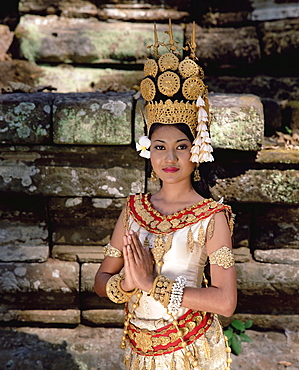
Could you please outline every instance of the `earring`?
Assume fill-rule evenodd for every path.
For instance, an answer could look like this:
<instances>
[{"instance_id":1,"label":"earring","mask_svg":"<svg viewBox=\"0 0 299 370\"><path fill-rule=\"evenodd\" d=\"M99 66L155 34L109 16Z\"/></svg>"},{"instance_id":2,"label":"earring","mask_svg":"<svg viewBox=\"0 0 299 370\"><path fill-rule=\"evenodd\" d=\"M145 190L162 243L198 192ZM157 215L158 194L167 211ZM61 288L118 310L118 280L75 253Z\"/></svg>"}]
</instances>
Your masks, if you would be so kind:
<instances>
[{"instance_id":1,"label":"earring","mask_svg":"<svg viewBox=\"0 0 299 370\"><path fill-rule=\"evenodd\" d=\"M155 172L154 171L153 169L151 172L150 180L153 181L157 181L157 176Z\"/></svg>"},{"instance_id":2,"label":"earring","mask_svg":"<svg viewBox=\"0 0 299 370\"><path fill-rule=\"evenodd\" d=\"M199 171L198 166L197 166L194 171L194 175L193 176L194 182L199 182L201 179Z\"/></svg>"}]
</instances>

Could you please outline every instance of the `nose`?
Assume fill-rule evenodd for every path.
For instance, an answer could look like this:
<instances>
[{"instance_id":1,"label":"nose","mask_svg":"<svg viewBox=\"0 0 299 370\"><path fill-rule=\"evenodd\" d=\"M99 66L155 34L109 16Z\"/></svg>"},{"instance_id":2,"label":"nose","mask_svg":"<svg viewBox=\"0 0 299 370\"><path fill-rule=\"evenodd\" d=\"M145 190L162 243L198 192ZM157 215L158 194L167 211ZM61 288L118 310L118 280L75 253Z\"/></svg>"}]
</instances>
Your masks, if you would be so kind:
<instances>
[{"instance_id":1,"label":"nose","mask_svg":"<svg viewBox=\"0 0 299 370\"><path fill-rule=\"evenodd\" d=\"M172 163L178 162L177 161L177 157L175 151L171 149L170 149L166 151L165 156L165 162Z\"/></svg>"}]
</instances>

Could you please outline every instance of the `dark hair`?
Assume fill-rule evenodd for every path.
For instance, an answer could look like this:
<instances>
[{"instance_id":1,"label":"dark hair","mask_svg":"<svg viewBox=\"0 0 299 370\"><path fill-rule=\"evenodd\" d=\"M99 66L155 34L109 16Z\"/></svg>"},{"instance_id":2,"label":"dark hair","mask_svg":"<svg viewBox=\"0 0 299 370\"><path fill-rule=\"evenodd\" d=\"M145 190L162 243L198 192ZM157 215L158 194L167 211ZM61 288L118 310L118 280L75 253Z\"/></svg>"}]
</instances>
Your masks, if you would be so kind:
<instances>
[{"instance_id":1,"label":"dark hair","mask_svg":"<svg viewBox=\"0 0 299 370\"><path fill-rule=\"evenodd\" d=\"M196 192L200 195L205 198L212 198L208 183L208 171L209 173L208 163L203 163L198 167L200 174L201 180L196 182L194 181L194 177L195 176L191 175L191 182L192 186ZM189 126L183 123L178 123L176 124L170 124L183 133L187 136L191 143L195 140L190 130ZM165 125L160 123L153 123L150 128L149 133L149 139L151 139L152 135L156 130ZM148 178L151 176L152 166L149 160L148 162L147 169L146 173Z\"/></svg>"}]
</instances>

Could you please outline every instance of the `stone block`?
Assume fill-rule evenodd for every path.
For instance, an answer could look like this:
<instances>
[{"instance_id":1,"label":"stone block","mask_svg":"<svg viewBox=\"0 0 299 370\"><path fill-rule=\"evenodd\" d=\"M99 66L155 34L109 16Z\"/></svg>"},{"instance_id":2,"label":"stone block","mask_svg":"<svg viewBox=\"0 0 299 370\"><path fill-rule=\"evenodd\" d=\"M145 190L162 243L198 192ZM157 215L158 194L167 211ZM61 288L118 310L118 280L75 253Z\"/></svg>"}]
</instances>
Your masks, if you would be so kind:
<instances>
[{"instance_id":1,"label":"stone block","mask_svg":"<svg viewBox=\"0 0 299 370\"><path fill-rule=\"evenodd\" d=\"M144 75L142 71L137 71L123 70L108 68L91 68L82 66L78 67L70 65L47 66L43 65L38 67L42 70L42 75L37 79L36 83L40 85L51 85L56 88L59 93L80 92L105 91L113 88L117 91L130 91L139 86Z\"/></svg>"},{"instance_id":2,"label":"stone block","mask_svg":"<svg viewBox=\"0 0 299 370\"><path fill-rule=\"evenodd\" d=\"M0 132L1 136L0 143L5 144L47 144L51 143L51 126L52 103L54 97L52 93L32 93L28 94L20 93L15 93L13 94L0 94Z\"/></svg>"},{"instance_id":3,"label":"stone block","mask_svg":"<svg viewBox=\"0 0 299 370\"><path fill-rule=\"evenodd\" d=\"M282 57L282 60L286 61L286 58L292 64L298 65L298 57L299 35L299 19L286 19L284 20L280 20L268 22L265 22L260 25L261 39L261 46L266 57ZM299 5L297 5L297 18L299 15ZM296 60L292 60L293 57Z\"/></svg>"},{"instance_id":4,"label":"stone block","mask_svg":"<svg viewBox=\"0 0 299 370\"><path fill-rule=\"evenodd\" d=\"M49 255L49 246L33 246L11 245L9 246L0 246L0 261L3 262L44 262L48 259ZM8 239L6 235L5 240Z\"/></svg>"},{"instance_id":5,"label":"stone block","mask_svg":"<svg viewBox=\"0 0 299 370\"><path fill-rule=\"evenodd\" d=\"M13 369L36 369L38 365L41 369L69 370L80 370L85 369L94 370L98 369L105 370L124 370L123 360L124 352L120 347L123 329L117 328L93 328L81 325L74 328L49 328L27 327L15 327L11 329L0 329L0 368L10 367Z\"/></svg>"},{"instance_id":6,"label":"stone block","mask_svg":"<svg viewBox=\"0 0 299 370\"><path fill-rule=\"evenodd\" d=\"M80 263L85 263L89 262L98 263L103 261L104 257L103 248L99 246L85 246L79 245L81 246L65 245L55 245L52 250L52 257L56 259L67 261L76 261Z\"/></svg>"},{"instance_id":7,"label":"stone block","mask_svg":"<svg viewBox=\"0 0 299 370\"><path fill-rule=\"evenodd\" d=\"M269 315L249 314L245 314L239 313L241 314L234 314L229 318L220 316L220 319L224 327L229 326L230 322L236 319L244 322L248 320L253 320L253 328L259 330L263 330L261 331L267 330L283 332L288 331L299 331L299 315Z\"/></svg>"},{"instance_id":8,"label":"stone block","mask_svg":"<svg viewBox=\"0 0 299 370\"><path fill-rule=\"evenodd\" d=\"M259 41L255 27L248 27L230 28L232 27L218 28L215 27L207 28L196 26L196 44L197 42L196 54L202 67L206 70L210 70L222 68L231 68L242 67L250 65L252 66L258 62L261 56ZM185 34L190 36L192 32L192 23L187 24Z\"/></svg>"},{"instance_id":9,"label":"stone block","mask_svg":"<svg viewBox=\"0 0 299 370\"><path fill-rule=\"evenodd\" d=\"M285 248L284 249L287 254L287 249L299 249L299 213L297 205L291 206L267 205L256 205L256 208L252 226L252 244L255 249L261 249L263 250Z\"/></svg>"},{"instance_id":10,"label":"stone block","mask_svg":"<svg viewBox=\"0 0 299 370\"><path fill-rule=\"evenodd\" d=\"M299 16L299 5L294 1L289 2L284 0L278 2L274 0L254 0L250 2L252 7L252 11L251 18L254 21L263 21L267 20L272 21L278 19L295 18Z\"/></svg>"},{"instance_id":11,"label":"stone block","mask_svg":"<svg viewBox=\"0 0 299 370\"><path fill-rule=\"evenodd\" d=\"M210 94L209 98L211 109L211 135L213 147L223 149L232 149L246 151L256 151L261 148L264 131L264 124L263 107L259 98L253 95L221 94Z\"/></svg>"},{"instance_id":12,"label":"stone block","mask_svg":"<svg viewBox=\"0 0 299 370\"><path fill-rule=\"evenodd\" d=\"M79 290L79 265L74 262L68 262L49 259L46 263L0 263L0 303L4 309L30 310L35 309L73 309L78 308L79 300L78 294Z\"/></svg>"},{"instance_id":13,"label":"stone block","mask_svg":"<svg viewBox=\"0 0 299 370\"><path fill-rule=\"evenodd\" d=\"M57 144L62 144L117 145L126 145L130 144L132 140L131 134L132 118L132 93L86 93L82 94L78 93L70 93L65 95L61 94L56 97L53 104L53 118L54 142Z\"/></svg>"},{"instance_id":14,"label":"stone block","mask_svg":"<svg viewBox=\"0 0 299 370\"><path fill-rule=\"evenodd\" d=\"M10 31L9 27L6 25L1 24L0 27L0 61L4 61L7 57L7 52L13 40L14 34L14 33Z\"/></svg>"},{"instance_id":15,"label":"stone block","mask_svg":"<svg viewBox=\"0 0 299 370\"><path fill-rule=\"evenodd\" d=\"M68 325L76 325L80 323L80 311L72 309L68 310L9 310L5 312L0 311L0 322L11 325L19 324L23 325L27 324L32 325L32 324L47 325L52 326L61 324Z\"/></svg>"},{"instance_id":16,"label":"stone block","mask_svg":"<svg viewBox=\"0 0 299 370\"><path fill-rule=\"evenodd\" d=\"M299 200L299 170L289 170L263 169L259 170L255 169L250 169L245 171L245 173L229 178L216 179L216 184L212 189L212 193L216 200L225 197L225 202L256 203L267 203L294 204L298 204Z\"/></svg>"},{"instance_id":17,"label":"stone block","mask_svg":"<svg viewBox=\"0 0 299 370\"><path fill-rule=\"evenodd\" d=\"M101 264L95 263L84 263L81 267L81 276L80 295L81 303L83 310L102 309L119 309L124 307L123 303L122 305L114 303L107 298L99 297L94 291L94 282L96 274Z\"/></svg>"},{"instance_id":18,"label":"stone block","mask_svg":"<svg viewBox=\"0 0 299 370\"><path fill-rule=\"evenodd\" d=\"M287 264L298 265L299 263L299 249L273 249L271 250L255 250L254 253L254 257L257 261L267 263L283 264Z\"/></svg>"},{"instance_id":19,"label":"stone block","mask_svg":"<svg viewBox=\"0 0 299 370\"><path fill-rule=\"evenodd\" d=\"M122 197L144 191L144 163L142 158L138 156L135 150L129 147L119 147L116 151L115 147L64 147L35 147L33 153L29 147L16 149L11 147L2 148L0 156L0 190L8 193L50 196L63 196L78 197L82 196L95 197Z\"/></svg>"},{"instance_id":20,"label":"stone block","mask_svg":"<svg viewBox=\"0 0 299 370\"><path fill-rule=\"evenodd\" d=\"M264 122L263 107L259 97L247 94L211 94L209 96L211 119L211 129L212 146L216 149L232 149L244 151L256 151L261 148L264 132ZM144 134L144 122L140 110L144 110L144 104L142 99L138 99L136 107L135 126L135 142Z\"/></svg>"},{"instance_id":21,"label":"stone block","mask_svg":"<svg viewBox=\"0 0 299 370\"><path fill-rule=\"evenodd\" d=\"M237 248L234 248L234 252L235 262L240 263L248 262L253 259L252 258L250 251L250 249L245 247L241 247Z\"/></svg>"},{"instance_id":22,"label":"stone block","mask_svg":"<svg viewBox=\"0 0 299 370\"><path fill-rule=\"evenodd\" d=\"M299 162L298 150L296 149L291 149L283 147L279 147L281 148L276 148L274 149L270 148L264 149L262 150L257 153L256 161L257 163L280 164L278 163L285 164L298 164Z\"/></svg>"},{"instance_id":23,"label":"stone block","mask_svg":"<svg viewBox=\"0 0 299 370\"><path fill-rule=\"evenodd\" d=\"M236 264L238 289L238 300L237 313L266 314L274 315L281 314L299 314L299 299L298 294L299 274L298 265L262 263L254 262L247 262L249 263Z\"/></svg>"},{"instance_id":24,"label":"stone block","mask_svg":"<svg viewBox=\"0 0 299 370\"><path fill-rule=\"evenodd\" d=\"M93 326L98 326L119 327L123 327L124 321L124 310L122 309L116 309L112 310L106 309L99 309L97 310L86 310L82 311L82 323L86 325Z\"/></svg>"},{"instance_id":25,"label":"stone block","mask_svg":"<svg viewBox=\"0 0 299 370\"><path fill-rule=\"evenodd\" d=\"M44 17L29 15L21 16L20 22L15 32L20 42L20 49L24 57L31 62L48 63L48 62L63 63L91 64L98 63L121 63L119 62L134 63L145 59L151 54L147 46L153 44L153 24L122 22L101 22L94 18L85 19L83 18L73 18L59 17L52 15ZM173 29L174 39L181 44L183 43L183 32L181 26L174 24ZM167 41L168 36L163 33L167 29L164 25L157 24L157 28L160 41Z\"/></svg>"},{"instance_id":26,"label":"stone block","mask_svg":"<svg viewBox=\"0 0 299 370\"><path fill-rule=\"evenodd\" d=\"M126 202L126 198L110 199L112 198L98 198L78 197L74 198L54 197L49 200L49 212L52 226L54 243L57 244L83 245L87 246L104 245L108 243L119 215ZM93 252L90 248L90 253L97 253L93 256L98 260L92 262L100 262L99 259L102 254L102 250L97 247ZM70 251L64 250L69 255ZM62 250L59 251L61 256ZM76 251L74 249L71 254Z\"/></svg>"}]
</instances>

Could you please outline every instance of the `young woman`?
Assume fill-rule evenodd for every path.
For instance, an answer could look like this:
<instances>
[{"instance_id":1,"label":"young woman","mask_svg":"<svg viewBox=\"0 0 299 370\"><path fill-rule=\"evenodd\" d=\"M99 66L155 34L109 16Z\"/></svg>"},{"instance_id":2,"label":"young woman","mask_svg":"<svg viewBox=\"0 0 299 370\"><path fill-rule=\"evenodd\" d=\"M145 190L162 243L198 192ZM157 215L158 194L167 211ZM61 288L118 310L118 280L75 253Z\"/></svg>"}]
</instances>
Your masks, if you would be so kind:
<instances>
[{"instance_id":1,"label":"young woman","mask_svg":"<svg viewBox=\"0 0 299 370\"><path fill-rule=\"evenodd\" d=\"M105 249L106 256L97 273L95 280L95 292L101 297L108 297L116 303L126 303L126 312L122 345L125 350L125 360L126 369L134 370L138 369L155 370L177 369L218 370L230 369L231 360L230 351L216 315L230 316L234 311L237 299L236 288L236 277L231 239L232 229L232 214L229 207L207 198L203 187L198 187L199 180L197 164L192 159L198 154L200 158L210 159L206 125L201 122L207 116L199 109L200 104L207 108L205 91L202 95L204 99L198 98L196 124L189 121L196 106L194 102L190 111L190 104L173 102L175 109L171 108L171 102L161 101L158 108L147 99L149 108L147 111L149 135L146 145L141 145L143 151L149 146L148 156L154 173L161 181L161 189L155 194L141 194L130 196L118 220L110 242ZM203 272L208 261L210 265L210 285ZM168 112L166 118L160 115L164 107ZM198 144L201 150L193 149ZM181 117L185 117L184 122L180 122ZM196 141L200 131L200 141ZM201 151L207 151L208 156Z\"/></svg>"}]
</instances>

